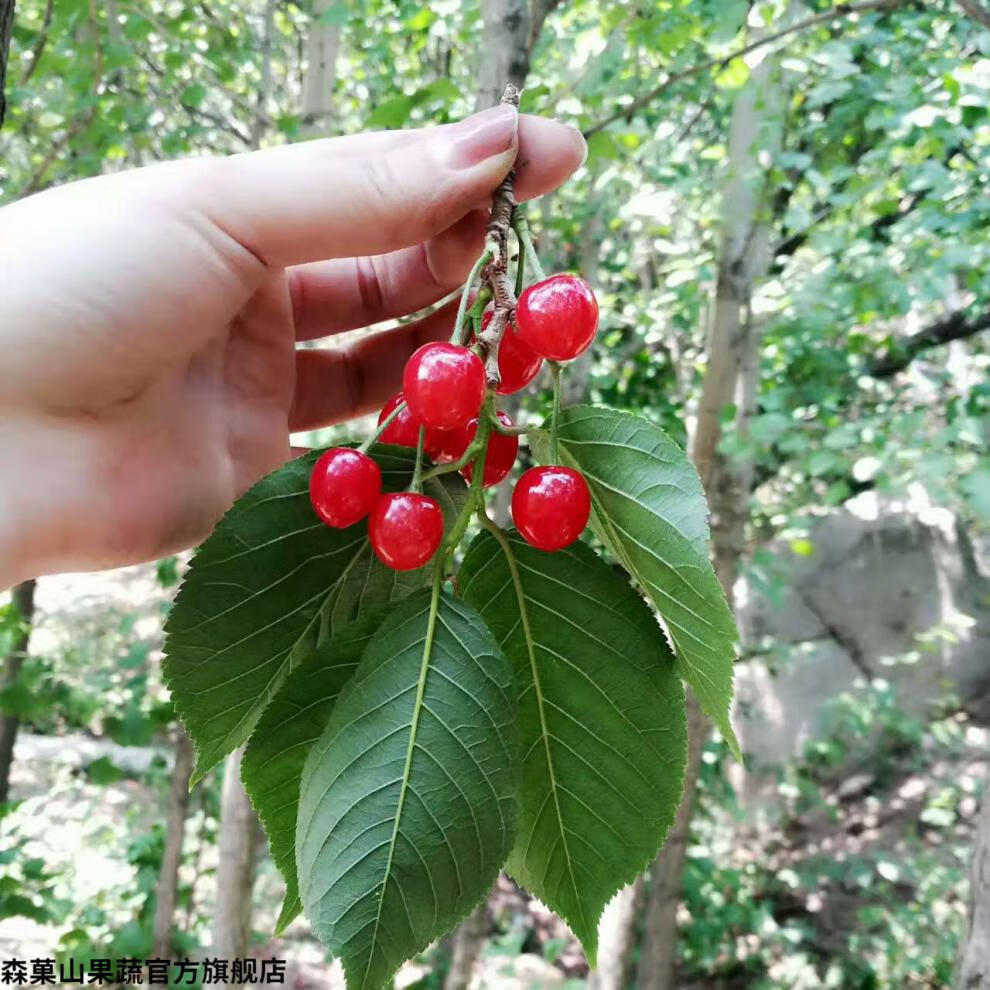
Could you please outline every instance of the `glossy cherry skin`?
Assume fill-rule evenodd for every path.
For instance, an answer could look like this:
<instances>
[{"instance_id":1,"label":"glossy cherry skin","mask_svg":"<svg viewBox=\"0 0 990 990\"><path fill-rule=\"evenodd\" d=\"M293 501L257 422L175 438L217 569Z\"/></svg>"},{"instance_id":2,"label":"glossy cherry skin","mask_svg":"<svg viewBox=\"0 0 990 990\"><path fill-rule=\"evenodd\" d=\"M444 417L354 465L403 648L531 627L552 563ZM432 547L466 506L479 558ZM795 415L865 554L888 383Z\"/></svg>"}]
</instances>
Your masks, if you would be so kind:
<instances>
[{"instance_id":1,"label":"glossy cherry skin","mask_svg":"<svg viewBox=\"0 0 990 990\"><path fill-rule=\"evenodd\" d=\"M498 357L498 367L500 378L497 394L504 395L515 393L530 384L539 372L544 359L532 350L520 337L514 325L510 323L506 329L499 346ZM492 312L485 312L482 318L481 329L485 330L492 318Z\"/></svg>"},{"instance_id":2,"label":"glossy cherry skin","mask_svg":"<svg viewBox=\"0 0 990 990\"><path fill-rule=\"evenodd\" d=\"M519 441L518 436L503 435L493 430L489 437L482 483L485 488L495 485L502 481L510 471L517 457ZM475 417L467 423L463 429L458 431L456 444L451 448L451 459L455 460L462 456L476 435L479 419ZM476 462L472 462L462 469L461 473L470 483ZM509 427L513 426L511 418L503 412L497 412L498 419L505 426Z\"/></svg>"},{"instance_id":3,"label":"glossy cherry skin","mask_svg":"<svg viewBox=\"0 0 990 990\"><path fill-rule=\"evenodd\" d=\"M451 430L462 426L473 416L477 415L484 397L486 384L484 368L480 358L467 348L442 342L425 344L411 356L405 367L403 382L403 392L413 415L426 426L441 430Z\"/></svg>"},{"instance_id":4,"label":"glossy cherry skin","mask_svg":"<svg viewBox=\"0 0 990 990\"><path fill-rule=\"evenodd\" d=\"M367 455L351 448L331 448L322 453L315 463L310 477L309 490L313 508L322 521L333 528L345 528L355 524L369 513L380 497L382 480L379 465Z\"/></svg>"},{"instance_id":5,"label":"glossy cherry skin","mask_svg":"<svg viewBox=\"0 0 990 990\"><path fill-rule=\"evenodd\" d=\"M407 405L389 425L380 437L380 442L415 448L418 444L418 435L420 424ZM378 419L379 427L406 398L401 390L389 400L382 409Z\"/></svg>"},{"instance_id":6,"label":"glossy cherry skin","mask_svg":"<svg viewBox=\"0 0 990 990\"><path fill-rule=\"evenodd\" d=\"M380 442L415 448L418 444L418 435L420 423L407 405L384 431L380 438ZM451 459L445 451L453 439L454 431L443 431L427 428L424 443L424 449L434 462ZM401 402L405 401L404 393L400 391L387 402L379 415L378 423L379 427Z\"/></svg>"},{"instance_id":7,"label":"glossy cherry skin","mask_svg":"<svg viewBox=\"0 0 990 990\"><path fill-rule=\"evenodd\" d=\"M567 274L557 274L530 286L519 297L515 317L518 337L536 353L551 360L566 361L579 356L591 345L597 330L599 316L598 305L590 285L579 277Z\"/></svg>"},{"instance_id":8,"label":"glossy cherry skin","mask_svg":"<svg viewBox=\"0 0 990 990\"><path fill-rule=\"evenodd\" d=\"M552 552L562 549L577 540L588 521L591 507L590 492L582 475L577 471L561 466L532 467L522 475L514 489L511 506L513 521L518 531L529 544L541 550Z\"/></svg>"},{"instance_id":9,"label":"glossy cherry skin","mask_svg":"<svg viewBox=\"0 0 990 990\"><path fill-rule=\"evenodd\" d=\"M403 492L385 495L379 499L369 518L369 537L374 553L383 564L396 571L412 570L423 565L435 554L443 537L443 517L441 508L435 500L422 494Z\"/></svg>"}]
</instances>

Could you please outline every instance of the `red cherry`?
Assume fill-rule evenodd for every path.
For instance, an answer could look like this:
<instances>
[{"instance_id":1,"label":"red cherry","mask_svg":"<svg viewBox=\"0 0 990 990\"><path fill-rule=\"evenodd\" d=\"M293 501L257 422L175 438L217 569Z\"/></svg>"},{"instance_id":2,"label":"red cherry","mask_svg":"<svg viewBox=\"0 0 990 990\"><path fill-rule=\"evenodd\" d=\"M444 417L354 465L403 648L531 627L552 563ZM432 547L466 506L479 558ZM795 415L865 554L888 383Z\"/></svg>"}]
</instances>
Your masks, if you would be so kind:
<instances>
[{"instance_id":1,"label":"red cherry","mask_svg":"<svg viewBox=\"0 0 990 990\"><path fill-rule=\"evenodd\" d=\"M420 424L407 405L385 430L380 438L380 442L415 448L418 444L418 435ZM433 461L450 459L445 450L451 442L453 431L444 431L427 428L424 444L424 450ZM379 427L401 402L405 401L404 393L400 391L388 401L379 415L378 423Z\"/></svg>"},{"instance_id":2,"label":"red cherry","mask_svg":"<svg viewBox=\"0 0 990 990\"><path fill-rule=\"evenodd\" d=\"M434 555L443 537L443 517L441 508L434 499L420 494L404 492L384 495L376 504L369 518L369 538L375 554L382 563L397 571L411 570L422 566Z\"/></svg>"},{"instance_id":3,"label":"red cherry","mask_svg":"<svg viewBox=\"0 0 990 990\"><path fill-rule=\"evenodd\" d=\"M335 528L347 528L367 515L375 505L381 493L381 472L376 462L366 454L349 448L332 448L325 451L315 462L310 478L309 488L312 505L317 514L326 524Z\"/></svg>"},{"instance_id":4,"label":"red cherry","mask_svg":"<svg viewBox=\"0 0 990 990\"><path fill-rule=\"evenodd\" d=\"M502 481L510 471L517 457L519 440L517 436L504 435L492 430L489 438L483 478L483 487L489 487ZM476 436L479 419L475 417L467 423L462 430L457 431L458 438L452 459L461 457ZM470 483L473 476L475 462L471 462L461 472ZM512 419L503 412L497 412L498 419L504 426L513 427Z\"/></svg>"},{"instance_id":5,"label":"red cherry","mask_svg":"<svg viewBox=\"0 0 990 990\"><path fill-rule=\"evenodd\" d=\"M552 552L568 546L578 538L588 522L591 505L589 489L582 475L569 468L558 466L532 467L522 475L514 489L511 506L513 521L519 532L529 544L539 549Z\"/></svg>"},{"instance_id":6,"label":"red cherry","mask_svg":"<svg viewBox=\"0 0 990 990\"><path fill-rule=\"evenodd\" d=\"M510 323L506 329L499 346L498 357L498 368L500 376L500 383L497 389L497 394L502 395L512 394L527 386L537 375L542 365L543 359L537 354L521 339L514 325ZM492 319L492 312L483 313L481 329L485 329Z\"/></svg>"},{"instance_id":7,"label":"red cherry","mask_svg":"<svg viewBox=\"0 0 990 990\"><path fill-rule=\"evenodd\" d=\"M427 426L442 430L450 430L462 426L473 416L477 415L484 397L486 382L484 368L478 356L465 347L438 342L424 345L412 355L406 365L403 380L403 391L414 416Z\"/></svg>"},{"instance_id":8,"label":"red cherry","mask_svg":"<svg viewBox=\"0 0 990 990\"><path fill-rule=\"evenodd\" d=\"M518 300L515 318L518 337L535 352L547 358L559 361L571 360L585 351L593 341L598 325L598 305L590 285L581 278L566 274L558 274L526 288Z\"/></svg>"}]
</instances>

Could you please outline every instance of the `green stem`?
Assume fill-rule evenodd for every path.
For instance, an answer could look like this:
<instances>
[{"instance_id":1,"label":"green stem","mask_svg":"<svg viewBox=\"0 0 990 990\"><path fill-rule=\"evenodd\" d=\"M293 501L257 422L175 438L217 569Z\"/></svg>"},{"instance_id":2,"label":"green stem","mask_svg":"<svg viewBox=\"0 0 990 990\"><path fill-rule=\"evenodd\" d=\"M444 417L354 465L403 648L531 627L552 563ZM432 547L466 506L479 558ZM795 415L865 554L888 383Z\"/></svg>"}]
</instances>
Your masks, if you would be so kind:
<instances>
[{"instance_id":1,"label":"green stem","mask_svg":"<svg viewBox=\"0 0 990 990\"><path fill-rule=\"evenodd\" d=\"M425 427L420 425L418 436L418 440L416 452L416 458L413 476L408 490L412 492L422 492L423 473L422 469L425 438Z\"/></svg>"},{"instance_id":2,"label":"green stem","mask_svg":"<svg viewBox=\"0 0 990 990\"><path fill-rule=\"evenodd\" d=\"M483 267L493 259L491 250L486 250L476 261L464 285L461 296L457 313L455 318L454 329L450 339L451 343L464 345L468 339L468 335L462 332L462 324L466 315L471 288L478 277Z\"/></svg>"},{"instance_id":3,"label":"green stem","mask_svg":"<svg viewBox=\"0 0 990 990\"><path fill-rule=\"evenodd\" d=\"M493 431L501 435L508 436L520 436L525 435L528 431L528 427L524 425L518 426L506 426L495 417L491 423Z\"/></svg>"},{"instance_id":4,"label":"green stem","mask_svg":"<svg viewBox=\"0 0 990 990\"><path fill-rule=\"evenodd\" d=\"M562 368L560 364L554 361L549 362L553 380L553 404L551 420L550 453L550 462L555 465L558 463L559 447L559 422L561 410Z\"/></svg>"},{"instance_id":5,"label":"green stem","mask_svg":"<svg viewBox=\"0 0 990 990\"><path fill-rule=\"evenodd\" d=\"M526 242L517 234L518 253L514 291L517 300L524 288L525 282L525 267L527 255L527 249Z\"/></svg>"},{"instance_id":6,"label":"green stem","mask_svg":"<svg viewBox=\"0 0 990 990\"><path fill-rule=\"evenodd\" d=\"M489 417L483 414L480 418L475 441L480 447L480 452L477 456L474 465L471 484L466 502L451 529L442 546L440 554L444 562L444 572L449 572L449 565L456 549L465 534L471 517L479 506L483 504L483 490L484 468L491 428ZM491 404L491 396L485 402Z\"/></svg>"},{"instance_id":7,"label":"green stem","mask_svg":"<svg viewBox=\"0 0 990 990\"><path fill-rule=\"evenodd\" d=\"M525 257L540 282L546 277L533 242L527 218L517 211L513 219L513 226Z\"/></svg>"},{"instance_id":8,"label":"green stem","mask_svg":"<svg viewBox=\"0 0 990 990\"><path fill-rule=\"evenodd\" d=\"M438 465L425 472L423 476L424 482L436 477L461 470L465 467L480 453L482 446L477 437L469 445L462 456L456 460Z\"/></svg>"},{"instance_id":9,"label":"green stem","mask_svg":"<svg viewBox=\"0 0 990 990\"><path fill-rule=\"evenodd\" d=\"M362 453L366 453L374 443L378 440L388 427L406 408L406 404L403 400L376 429L374 433L368 438L358 447L358 451Z\"/></svg>"}]
</instances>

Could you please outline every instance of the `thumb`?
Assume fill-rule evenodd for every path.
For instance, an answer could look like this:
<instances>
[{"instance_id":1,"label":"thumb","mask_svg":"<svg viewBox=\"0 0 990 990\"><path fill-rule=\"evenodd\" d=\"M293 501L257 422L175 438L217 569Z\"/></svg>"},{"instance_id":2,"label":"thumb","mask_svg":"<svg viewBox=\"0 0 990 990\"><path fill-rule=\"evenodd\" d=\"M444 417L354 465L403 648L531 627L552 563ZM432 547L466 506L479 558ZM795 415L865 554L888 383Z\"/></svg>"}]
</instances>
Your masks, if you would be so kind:
<instances>
[{"instance_id":1,"label":"thumb","mask_svg":"<svg viewBox=\"0 0 990 990\"><path fill-rule=\"evenodd\" d=\"M502 105L455 124L415 131L377 133L314 141L215 160L200 160L180 178L185 202L191 200L208 219L268 265L282 267L329 258L381 254L420 243L444 230L489 196L514 163L517 149L517 114L515 108Z\"/></svg>"}]
</instances>

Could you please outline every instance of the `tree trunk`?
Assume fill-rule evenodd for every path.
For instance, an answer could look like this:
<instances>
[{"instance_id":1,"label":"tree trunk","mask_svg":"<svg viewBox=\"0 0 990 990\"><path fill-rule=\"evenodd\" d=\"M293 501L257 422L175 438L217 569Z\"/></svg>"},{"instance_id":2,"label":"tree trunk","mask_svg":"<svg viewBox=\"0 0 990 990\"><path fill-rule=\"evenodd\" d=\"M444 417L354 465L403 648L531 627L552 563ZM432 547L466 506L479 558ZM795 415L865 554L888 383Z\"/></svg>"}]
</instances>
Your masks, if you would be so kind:
<instances>
[{"instance_id":1,"label":"tree trunk","mask_svg":"<svg viewBox=\"0 0 990 990\"><path fill-rule=\"evenodd\" d=\"M242 958L246 956L251 928L252 894L257 847L257 818L239 776L243 746L228 757L225 768L222 789L218 851L217 894L212 937L212 950L218 957L226 959Z\"/></svg>"},{"instance_id":2,"label":"tree trunk","mask_svg":"<svg viewBox=\"0 0 990 990\"><path fill-rule=\"evenodd\" d=\"M683 870L703 746L709 730L706 720L693 694L688 691L686 704L688 737L688 750L682 801L664 846L649 870L649 887L643 940L637 972L636 990L673 990L675 974L677 929L677 912L683 885Z\"/></svg>"},{"instance_id":3,"label":"tree trunk","mask_svg":"<svg viewBox=\"0 0 990 990\"><path fill-rule=\"evenodd\" d=\"M773 60L769 57L754 70L749 83L737 100L732 115L729 145L730 174L723 201L723 234L713 316L707 347L708 362L691 447L692 457L710 502L715 570L730 603L743 545L751 467L727 464L718 454L722 410L735 400L737 407L735 429L745 431L753 411L758 373L759 342L749 310L754 283L765 274L769 261L769 232L762 204L767 196L766 174L758 159L759 151L772 151L780 145L777 118L780 102L773 83ZM637 979L637 990L672 990L675 984L677 923L676 918L702 751L708 727L692 694L687 705L689 742L683 801L665 845L650 871L651 885L644 942Z\"/></svg>"},{"instance_id":4,"label":"tree trunk","mask_svg":"<svg viewBox=\"0 0 990 990\"><path fill-rule=\"evenodd\" d=\"M177 901L179 868L181 863L186 820L188 812L190 797L189 785L194 763L193 747L187 734L181 725L177 728L166 827L165 847L156 892L156 908L153 931L153 953L158 958L170 958L172 947L172 930Z\"/></svg>"},{"instance_id":5,"label":"tree trunk","mask_svg":"<svg viewBox=\"0 0 990 990\"><path fill-rule=\"evenodd\" d=\"M637 920L642 908L644 889L643 877L639 877L635 882L620 890L606 907L599 923L598 967L588 975L588 990L625 990L631 974L633 952L635 948Z\"/></svg>"},{"instance_id":6,"label":"tree trunk","mask_svg":"<svg viewBox=\"0 0 990 990\"><path fill-rule=\"evenodd\" d=\"M466 990L470 982L474 966L488 932L488 907L486 898L457 929L454 935L451 963L444 984L444 990Z\"/></svg>"},{"instance_id":7,"label":"tree trunk","mask_svg":"<svg viewBox=\"0 0 990 990\"><path fill-rule=\"evenodd\" d=\"M529 56L528 45L530 12L527 0L482 0L483 33L476 98L476 110L483 110L498 104L507 83L511 83L522 90L529 68Z\"/></svg>"},{"instance_id":8,"label":"tree trunk","mask_svg":"<svg viewBox=\"0 0 990 990\"><path fill-rule=\"evenodd\" d=\"M15 0L0 0L0 127L2 127L5 118L6 108L6 81L9 53L9 48L15 11Z\"/></svg>"},{"instance_id":9,"label":"tree trunk","mask_svg":"<svg viewBox=\"0 0 990 990\"><path fill-rule=\"evenodd\" d=\"M582 227L579 255L579 270L582 276L593 288L597 286L602 232L602 219L600 211L594 209ZM562 402L564 406L578 404L588 400L589 382L595 347L591 347L568 366L562 384ZM593 166L588 177L589 187L593 187L599 170Z\"/></svg>"},{"instance_id":10,"label":"tree trunk","mask_svg":"<svg viewBox=\"0 0 990 990\"><path fill-rule=\"evenodd\" d=\"M970 889L968 905L968 927L960 946L957 962L957 970L954 985L955 990L990 990L990 788L984 798L976 835L970 873Z\"/></svg>"},{"instance_id":11,"label":"tree trunk","mask_svg":"<svg viewBox=\"0 0 990 990\"><path fill-rule=\"evenodd\" d=\"M325 133L329 128L329 120L332 109L332 93L336 75L336 66L340 45L340 28L338 24L321 23L318 18L333 5L333 0L317 0L314 6L314 19L310 26L305 45L306 66L303 85L302 123L308 133Z\"/></svg>"},{"instance_id":12,"label":"tree trunk","mask_svg":"<svg viewBox=\"0 0 990 990\"><path fill-rule=\"evenodd\" d=\"M276 0L266 0L264 11L261 45L261 78L256 97L256 108L251 130L251 143L256 148L260 148L268 123L267 109L272 87L272 51Z\"/></svg>"},{"instance_id":13,"label":"tree trunk","mask_svg":"<svg viewBox=\"0 0 990 990\"><path fill-rule=\"evenodd\" d=\"M32 579L16 585L12 590L12 603L19 616L21 627L4 662L0 678L0 694L17 679L23 666L29 643L34 612L34 600L36 581ZM19 723L19 718L15 713L0 713L0 805L8 800L10 771Z\"/></svg>"}]
</instances>

